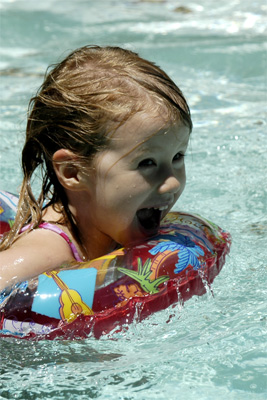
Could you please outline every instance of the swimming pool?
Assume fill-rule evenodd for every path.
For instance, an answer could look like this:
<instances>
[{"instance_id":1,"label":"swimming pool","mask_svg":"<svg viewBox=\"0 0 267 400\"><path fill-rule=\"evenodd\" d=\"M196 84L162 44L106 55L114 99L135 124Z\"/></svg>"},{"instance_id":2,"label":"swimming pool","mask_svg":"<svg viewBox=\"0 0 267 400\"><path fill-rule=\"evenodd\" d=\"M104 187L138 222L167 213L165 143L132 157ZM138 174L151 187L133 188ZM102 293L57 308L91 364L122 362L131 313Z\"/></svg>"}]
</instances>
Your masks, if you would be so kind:
<instances>
[{"instance_id":1,"label":"swimming pool","mask_svg":"<svg viewBox=\"0 0 267 400\"><path fill-rule=\"evenodd\" d=\"M237 0L215 3L210 0L181 3L177 1L153 2L127 1L64 1L47 0L43 2L1 0L1 44L0 70L1 78L0 183L1 189L17 192L20 182L19 157L23 140L28 100L39 86L48 64L56 62L74 48L91 43L125 46L158 63L166 70L184 91L192 110L194 129L186 161L188 181L186 190L174 209L202 214L231 232L233 239L232 250L222 271L205 296L191 299L183 307L179 304L173 309L166 310L114 337L97 340L91 338L76 342L63 341L31 343L12 340L0 340L1 376L0 396L4 399L141 399L204 399L265 399L267 394L266 379L266 206L267 202L266 185L266 47L264 43L266 7L262 1Z\"/></svg>"}]
</instances>

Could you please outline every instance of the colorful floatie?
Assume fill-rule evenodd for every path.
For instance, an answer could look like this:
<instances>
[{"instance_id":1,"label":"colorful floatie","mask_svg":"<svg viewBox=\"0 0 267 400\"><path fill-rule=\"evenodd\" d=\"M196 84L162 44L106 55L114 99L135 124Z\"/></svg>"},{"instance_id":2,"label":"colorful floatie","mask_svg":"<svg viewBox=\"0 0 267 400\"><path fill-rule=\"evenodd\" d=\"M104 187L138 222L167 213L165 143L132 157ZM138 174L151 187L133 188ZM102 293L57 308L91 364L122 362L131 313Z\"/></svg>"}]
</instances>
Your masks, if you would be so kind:
<instances>
[{"instance_id":1,"label":"colorful floatie","mask_svg":"<svg viewBox=\"0 0 267 400\"><path fill-rule=\"evenodd\" d=\"M90 262L77 264L73 268L61 269L40 275L34 279L21 283L11 290L2 292L0 296L0 336L33 339L74 339L92 336L98 338L105 334L121 331L122 327L134 321L138 322L155 312L162 310L179 301L186 301L194 295L202 295L220 271L229 252L231 241L230 234L224 231L216 225L198 216L184 213L170 212L162 222L159 234L143 243L130 248L122 248ZM0 192L0 228L7 231L12 224L15 214L17 198L5 192Z\"/></svg>"}]
</instances>

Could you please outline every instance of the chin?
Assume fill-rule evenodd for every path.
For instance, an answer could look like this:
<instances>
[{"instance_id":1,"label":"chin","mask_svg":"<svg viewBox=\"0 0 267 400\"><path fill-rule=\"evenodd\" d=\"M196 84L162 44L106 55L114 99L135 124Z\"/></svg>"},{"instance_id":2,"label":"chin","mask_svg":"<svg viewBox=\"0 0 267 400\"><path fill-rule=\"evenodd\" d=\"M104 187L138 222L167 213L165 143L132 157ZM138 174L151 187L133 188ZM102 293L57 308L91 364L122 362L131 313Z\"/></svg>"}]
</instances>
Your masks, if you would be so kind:
<instances>
[{"instance_id":1,"label":"chin","mask_svg":"<svg viewBox=\"0 0 267 400\"><path fill-rule=\"evenodd\" d=\"M124 247L130 247L135 246L142 243L147 240L157 235L158 234L158 230L154 230L150 232L144 231L146 232L139 231L138 234L134 235L132 235L129 237L124 239L121 243Z\"/></svg>"},{"instance_id":2,"label":"chin","mask_svg":"<svg viewBox=\"0 0 267 400\"><path fill-rule=\"evenodd\" d=\"M124 232L121 232L119 236L121 236L116 241L125 247L129 247L134 245L139 244L158 234L160 226L161 221L166 215L169 211L163 212L157 212L152 215L146 219L143 218L142 220L138 218L135 219L131 226L127 227Z\"/></svg>"}]
</instances>

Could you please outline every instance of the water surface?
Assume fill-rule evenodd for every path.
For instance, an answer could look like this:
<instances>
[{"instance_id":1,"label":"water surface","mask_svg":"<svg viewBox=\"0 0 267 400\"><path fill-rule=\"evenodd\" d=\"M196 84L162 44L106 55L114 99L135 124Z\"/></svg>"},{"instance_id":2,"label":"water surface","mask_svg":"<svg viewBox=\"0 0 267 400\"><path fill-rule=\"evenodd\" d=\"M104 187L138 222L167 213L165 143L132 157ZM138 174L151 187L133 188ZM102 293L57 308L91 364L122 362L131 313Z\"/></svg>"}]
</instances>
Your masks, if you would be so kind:
<instances>
[{"instance_id":1,"label":"water surface","mask_svg":"<svg viewBox=\"0 0 267 400\"><path fill-rule=\"evenodd\" d=\"M0 67L1 82L0 169L1 189L17 192L21 181L20 154L23 143L28 101L40 85L47 66L58 61L73 49L86 44L117 45L129 48L162 66L184 91L192 110L194 128L186 161L188 180L186 190L174 209L199 213L230 231L233 237L232 251L221 273L212 285L212 292L157 314L113 338L104 338L98 341L91 338L76 342L62 341L33 343L14 340L1 340L1 378L0 394L3 399L139 399L201 400L214 399L264 400L267 394L266 381L266 179L266 4L261 1L240 0L215 2L210 0L181 2L99 1L18 1L0 1L1 20Z\"/></svg>"}]
</instances>

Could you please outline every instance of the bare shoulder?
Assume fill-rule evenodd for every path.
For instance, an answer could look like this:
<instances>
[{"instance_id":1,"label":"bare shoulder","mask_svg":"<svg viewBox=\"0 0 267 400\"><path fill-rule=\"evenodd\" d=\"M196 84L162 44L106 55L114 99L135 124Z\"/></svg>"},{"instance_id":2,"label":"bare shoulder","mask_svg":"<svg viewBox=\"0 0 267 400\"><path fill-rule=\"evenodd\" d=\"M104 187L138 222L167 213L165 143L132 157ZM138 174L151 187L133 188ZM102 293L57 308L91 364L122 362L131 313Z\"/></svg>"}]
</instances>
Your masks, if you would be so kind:
<instances>
[{"instance_id":1,"label":"bare shoulder","mask_svg":"<svg viewBox=\"0 0 267 400\"><path fill-rule=\"evenodd\" d=\"M64 263L73 260L72 252L67 242L59 235L51 231L43 229L35 229L24 235L18 240L7 250L1 252L0 257L0 290L5 288L5 287L38 275L44 272L58 267Z\"/></svg>"}]
</instances>

